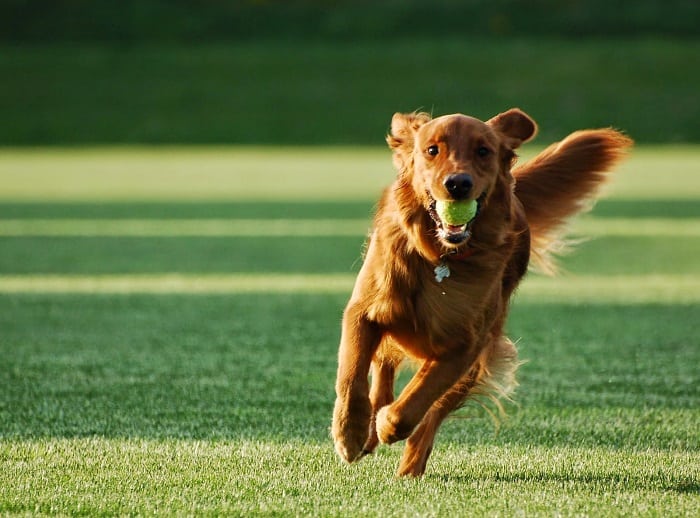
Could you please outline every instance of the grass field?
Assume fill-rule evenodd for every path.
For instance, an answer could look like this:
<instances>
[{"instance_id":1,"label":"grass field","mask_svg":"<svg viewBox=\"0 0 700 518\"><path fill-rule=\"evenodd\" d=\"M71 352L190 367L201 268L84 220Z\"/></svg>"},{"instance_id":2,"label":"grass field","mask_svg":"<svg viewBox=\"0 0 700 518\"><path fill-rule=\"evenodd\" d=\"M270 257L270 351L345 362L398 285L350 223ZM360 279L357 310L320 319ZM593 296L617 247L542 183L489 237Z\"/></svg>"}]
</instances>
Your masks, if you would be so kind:
<instances>
[{"instance_id":1,"label":"grass field","mask_svg":"<svg viewBox=\"0 0 700 518\"><path fill-rule=\"evenodd\" d=\"M543 142L582 127L614 126L629 132L637 141L649 143L700 142L700 101L696 92L700 79L700 39L547 39L475 38L467 32L452 38L416 38L371 42L292 41L179 45L140 45L37 44L29 46L0 45L0 145L167 144L359 144L381 145L393 112L421 109L436 114L464 112L486 119L512 106L520 106L538 121ZM639 7L623 9L625 19ZM667 14L674 8L664 5Z\"/></svg>"},{"instance_id":2,"label":"grass field","mask_svg":"<svg viewBox=\"0 0 700 518\"><path fill-rule=\"evenodd\" d=\"M3 150L0 159L0 514L91 515L159 514L373 516L555 515L698 516L700 512L700 349L697 334L700 321L700 147L638 147L597 209L574 225L573 234L591 237L562 261L565 272L554 280L531 274L517 295L508 327L524 359L516 401L497 433L484 410L468 407L444 426L423 480L394 479L401 446L381 447L375 455L349 468L336 461L329 435L340 316L357 270L374 200L392 177L388 152L378 149L152 148L73 150L47 149Z\"/></svg>"}]
</instances>

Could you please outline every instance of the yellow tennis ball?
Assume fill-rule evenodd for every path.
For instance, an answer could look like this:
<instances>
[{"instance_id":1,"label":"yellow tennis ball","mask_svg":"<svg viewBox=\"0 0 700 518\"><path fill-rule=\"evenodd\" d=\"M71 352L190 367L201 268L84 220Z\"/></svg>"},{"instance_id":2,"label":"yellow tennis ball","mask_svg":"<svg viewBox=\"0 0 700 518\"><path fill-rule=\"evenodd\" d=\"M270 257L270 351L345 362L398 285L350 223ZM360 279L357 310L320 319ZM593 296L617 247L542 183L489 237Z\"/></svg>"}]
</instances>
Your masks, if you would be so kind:
<instances>
[{"instance_id":1,"label":"yellow tennis ball","mask_svg":"<svg viewBox=\"0 0 700 518\"><path fill-rule=\"evenodd\" d=\"M443 222L449 225L463 225L468 223L476 216L478 205L476 200L466 201L447 201L437 200L435 209Z\"/></svg>"}]
</instances>

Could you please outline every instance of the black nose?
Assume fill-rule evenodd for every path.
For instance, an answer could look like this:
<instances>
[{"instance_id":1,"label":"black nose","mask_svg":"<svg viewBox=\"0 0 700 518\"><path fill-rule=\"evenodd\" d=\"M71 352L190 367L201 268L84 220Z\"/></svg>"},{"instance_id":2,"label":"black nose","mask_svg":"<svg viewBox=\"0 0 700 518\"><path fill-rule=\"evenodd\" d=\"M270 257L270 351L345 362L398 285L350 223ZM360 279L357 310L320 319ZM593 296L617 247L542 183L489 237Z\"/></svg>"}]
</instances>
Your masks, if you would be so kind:
<instances>
[{"instance_id":1,"label":"black nose","mask_svg":"<svg viewBox=\"0 0 700 518\"><path fill-rule=\"evenodd\" d=\"M468 197L473 185L472 179L470 175L466 173L456 173L448 176L444 181L444 186L453 199L460 200Z\"/></svg>"}]
</instances>

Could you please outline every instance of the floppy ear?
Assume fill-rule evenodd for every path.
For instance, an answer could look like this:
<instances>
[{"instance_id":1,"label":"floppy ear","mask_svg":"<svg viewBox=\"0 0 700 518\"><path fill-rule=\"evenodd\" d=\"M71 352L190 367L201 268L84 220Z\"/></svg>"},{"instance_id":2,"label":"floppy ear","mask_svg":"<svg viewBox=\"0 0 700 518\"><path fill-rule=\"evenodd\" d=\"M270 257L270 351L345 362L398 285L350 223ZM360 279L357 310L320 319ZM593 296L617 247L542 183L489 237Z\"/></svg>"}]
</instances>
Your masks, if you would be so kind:
<instances>
[{"instance_id":1,"label":"floppy ear","mask_svg":"<svg viewBox=\"0 0 700 518\"><path fill-rule=\"evenodd\" d=\"M491 126L504 140L506 146L513 150L517 148L523 143L534 137L537 132L537 124L525 113L517 108L513 108L494 117L485 123Z\"/></svg>"},{"instance_id":2,"label":"floppy ear","mask_svg":"<svg viewBox=\"0 0 700 518\"><path fill-rule=\"evenodd\" d=\"M413 150L415 132L423 125L431 120L430 114L420 112L407 113L409 114L396 113L393 115L391 123L391 132L386 138L387 143L394 153L394 164L399 171L404 167Z\"/></svg>"}]
</instances>

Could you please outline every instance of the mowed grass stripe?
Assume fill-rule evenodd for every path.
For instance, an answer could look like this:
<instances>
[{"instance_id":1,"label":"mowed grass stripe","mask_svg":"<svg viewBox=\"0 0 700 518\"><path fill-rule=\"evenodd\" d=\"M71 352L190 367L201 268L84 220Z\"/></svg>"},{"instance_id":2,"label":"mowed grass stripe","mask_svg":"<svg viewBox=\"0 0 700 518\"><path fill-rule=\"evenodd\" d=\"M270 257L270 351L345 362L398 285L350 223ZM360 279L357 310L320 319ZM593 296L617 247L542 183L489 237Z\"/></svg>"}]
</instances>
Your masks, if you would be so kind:
<instances>
[{"instance_id":1,"label":"mowed grass stripe","mask_svg":"<svg viewBox=\"0 0 700 518\"><path fill-rule=\"evenodd\" d=\"M289 202L374 200L395 178L389 150L383 147L337 148L309 147L288 148L222 147L185 147L100 148L78 149L45 148L7 149L0 156L0 202L67 202L126 202L131 203L165 201L223 202L248 201ZM651 211L656 200L697 200L700 195L700 184L697 180L697 165L700 155L700 146L637 146L618 169L608 193L615 199L646 200ZM523 163L543 148L533 145L522 149Z\"/></svg>"},{"instance_id":2,"label":"mowed grass stripe","mask_svg":"<svg viewBox=\"0 0 700 518\"><path fill-rule=\"evenodd\" d=\"M371 218L333 219L275 219L8 219L0 220L0 236L11 237L22 236L137 237L174 236L232 237L239 236L253 237L310 236L362 236L367 234L371 226ZM603 218L587 217L576 221L571 230L572 234L586 236L657 236L700 237L700 218L691 218L682 220L669 218Z\"/></svg>"},{"instance_id":3,"label":"mowed grass stripe","mask_svg":"<svg viewBox=\"0 0 700 518\"><path fill-rule=\"evenodd\" d=\"M524 280L516 295L516 301L540 303L583 303L587 304L604 303L638 304L655 303L700 303L700 276L689 274L643 274L641 275L564 275L557 277L546 277L531 275Z\"/></svg>"},{"instance_id":4,"label":"mowed grass stripe","mask_svg":"<svg viewBox=\"0 0 700 518\"><path fill-rule=\"evenodd\" d=\"M140 275L34 275L0 276L0 293L10 294L35 293L124 294L218 294L263 293L349 293L354 285L355 275L351 274L228 274L198 275L168 274ZM568 302L581 303L700 303L700 275L621 275L613 276L591 275L566 275L554 278L531 275L522 284L516 298L523 302L550 303Z\"/></svg>"}]
</instances>

